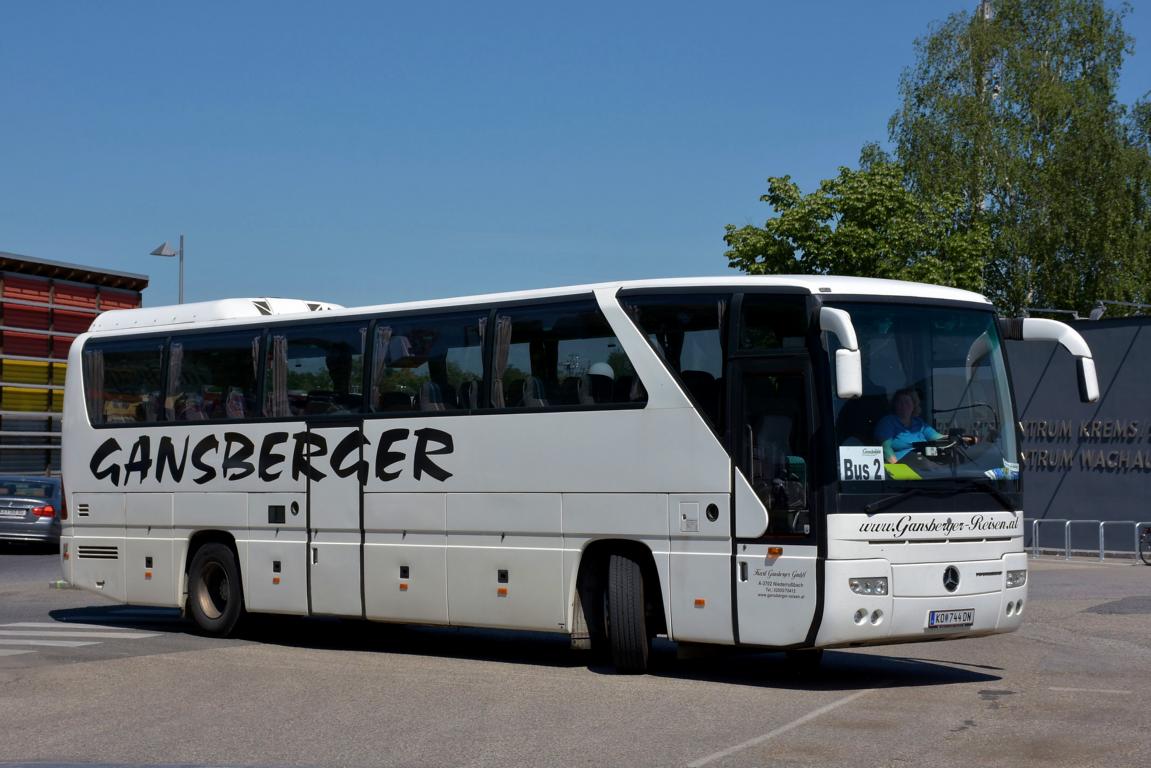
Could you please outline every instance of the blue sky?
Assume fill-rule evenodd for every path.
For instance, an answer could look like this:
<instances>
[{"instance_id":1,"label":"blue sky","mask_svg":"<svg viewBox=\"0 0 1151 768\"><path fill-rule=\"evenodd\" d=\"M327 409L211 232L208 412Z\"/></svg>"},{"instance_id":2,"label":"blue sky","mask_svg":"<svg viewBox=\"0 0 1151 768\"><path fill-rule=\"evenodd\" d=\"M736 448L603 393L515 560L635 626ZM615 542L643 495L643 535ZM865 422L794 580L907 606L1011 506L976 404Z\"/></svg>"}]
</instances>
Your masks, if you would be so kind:
<instances>
[{"instance_id":1,"label":"blue sky","mask_svg":"<svg viewBox=\"0 0 1151 768\"><path fill-rule=\"evenodd\" d=\"M272 295L326 300L355 305L615 279L725 273L723 224L762 223L770 211L759 199L769 175L791 174L807 191L842 165L855 165L863 142L885 139L901 70L913 62L913 41L953 11L974 9L975 0L906 2L536 3L65 2L2 0L0 15L0 250L150 275L146 305L176 302L176 262L146 255L161 241L187 234L186 300ZM1151 7L1136 7L1126 22L1137 48L1125 67L1120 98L1127 104L1151 88Z\"/></svg>"}]
</instances>

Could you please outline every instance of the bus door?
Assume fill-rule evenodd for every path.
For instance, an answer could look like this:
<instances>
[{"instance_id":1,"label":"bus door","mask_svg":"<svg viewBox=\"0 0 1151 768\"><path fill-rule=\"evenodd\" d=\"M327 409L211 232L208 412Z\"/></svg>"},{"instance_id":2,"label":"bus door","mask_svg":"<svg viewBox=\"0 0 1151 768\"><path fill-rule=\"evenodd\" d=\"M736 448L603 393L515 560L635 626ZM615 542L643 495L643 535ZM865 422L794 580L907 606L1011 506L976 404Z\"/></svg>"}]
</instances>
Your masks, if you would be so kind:
<instances>
[{"instance_id":1,"label":"bus door","mask_svg":"<svg viewBox=\"0 0 1151 768\"><path fill-rule=\"evenodd\" d=\"M364 458L362 419L352 421L342 420L337 423L309 422L308 530L309 605L311 613L347 616L363 616L362 583L362 483L366 477L367 465Z\"/></svg>"},{"instance_id":2,"label":"bus door","mask_svg":"<svg viewBox=\"0 0 1151 768\"><path fill-rule=\"evenodd\" d=\"M769 521L766 531L755 539L736 539L735 568L738 633L740 643L775 646L804 644L816 614L818 591L817 564L817 518L812 469L813 423L811 403L811 371L806 359L783 358L774 360L746 359L735 360L732 404L733 452L735 459L735 505L751 505Z\"/></svg>"}]
</instances>

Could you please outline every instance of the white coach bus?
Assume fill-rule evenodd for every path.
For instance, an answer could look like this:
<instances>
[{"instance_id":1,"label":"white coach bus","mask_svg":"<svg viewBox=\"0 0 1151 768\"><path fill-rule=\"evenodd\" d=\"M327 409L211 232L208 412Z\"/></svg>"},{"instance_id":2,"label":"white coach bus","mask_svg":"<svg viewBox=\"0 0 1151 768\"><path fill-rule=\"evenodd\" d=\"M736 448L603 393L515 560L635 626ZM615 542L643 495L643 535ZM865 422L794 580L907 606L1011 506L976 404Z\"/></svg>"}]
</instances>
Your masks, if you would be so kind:
<instances>
[{"instance_id":1,"label":"white coach bus","mask_svg":"<svg viewBox=\"0 0 1151 768\"><path fill-rule=\"evenodd\" d=\"M986 298L960 290L894 281L807 276L662 280L596 285L353 309L297 300L242 299L104 313L71 347L65 396L63 470L68 502L60 552L66 581L122 602L183 608L203 632L227 636L246 612L357 617L371 620L560 632L605 651L621 672L646 669L652 638L792 651L796 660L817 661L822 648L940 639L1013 631L1021 624L1027 597L1018 439L1002 338L1059 340L1079 361L1081 395L1098 397L1090 350L1070 327L1050 320L998 320Z\"/></svg>"}]
</instances>

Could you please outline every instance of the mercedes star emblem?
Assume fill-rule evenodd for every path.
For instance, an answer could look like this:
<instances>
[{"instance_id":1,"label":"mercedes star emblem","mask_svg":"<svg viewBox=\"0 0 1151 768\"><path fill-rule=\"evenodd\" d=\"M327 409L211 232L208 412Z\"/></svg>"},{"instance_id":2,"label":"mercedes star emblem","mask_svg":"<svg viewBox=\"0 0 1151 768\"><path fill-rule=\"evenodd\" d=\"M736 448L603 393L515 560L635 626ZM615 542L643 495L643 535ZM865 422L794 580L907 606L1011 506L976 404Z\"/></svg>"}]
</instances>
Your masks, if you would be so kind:
<instances>
[{"instance_id":1,"label":"mercedes star emblem","mask_svg":"<svg viewBox=\"0 0 1151 768\"><path fill-rule=\"evenodd\" d=\"M947 567L944 572L943 579L943 585L948 592L953 592L958 588L960 581L960 574L957 568L953 565Z\"/></svg>"}]
</instances>

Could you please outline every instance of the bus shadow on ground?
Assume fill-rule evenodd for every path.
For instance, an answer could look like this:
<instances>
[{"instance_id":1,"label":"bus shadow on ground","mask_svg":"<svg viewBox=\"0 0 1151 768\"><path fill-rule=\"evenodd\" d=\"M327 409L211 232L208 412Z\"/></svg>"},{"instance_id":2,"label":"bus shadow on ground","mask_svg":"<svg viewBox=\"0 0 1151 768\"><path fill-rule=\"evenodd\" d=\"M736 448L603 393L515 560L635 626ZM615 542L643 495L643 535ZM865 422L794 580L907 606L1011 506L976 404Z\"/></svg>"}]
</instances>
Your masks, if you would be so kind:
<instances>
[{"instance_id":1,"label":"bus shadow on ground","mask_svg":"<svg viewBox=\"0 0 1151 768\"><path fill-rule=\"evenodd\" d=\"M616 675L610 663L591 652L572 650L567 635L537 632L395 624L347 619L259 615L248 616L232 640L286 648L392 654L558 668L586 668L594 674ZM678 658L675 644L658 638L653 645L649 674L667 678L750 686L804 690L850 691L880 687L897 688L999 682L998 668L900 656L827 650L819 667L812 669L795 663L783 653L746 651L717 645L701 658ZM51 618L64 623L104 624L110 627L145 629L152 631L195 634L194 624L180 617L178 610L114 605L102 605L52 611Z\"/></svg>"},{"instance_id":2,"label":"bus shadow on ground","mask_svg":"<svg viewBox=\"0 0 1151 768\"><path fill-rule=\"evenodd\" d=\"M672 678L740 685L812 691L850 691L877 688L906 688L973 683L992 683L1002 679L995 667L983 667L916 658L844 651L825 651L821 665L813 669L796 663L781 652L752 652L732 650L707 659L677 659L674 652L656 657L652 674Z\"/></svg>"},{"instance_id":3,"label":"bus shadow on ground","mask_svg":"<svg viewBox=\"0 0 1151 768\"><path fill-rule=\"evenodd\" d=\"M260 616L250 618L241 636L250 641L292 647L386 653L573 669L583 667L595 674L616 675L610 663L589 651L572 650L568 636L550 633L390 624L372 622ZM678 658L675 643L658 639L654 641L649 674L669 678L777 688L850 691L878 687L914 687L1000 681L999 668L947 663L925 659L843 651L827 651L819 668L809 669L796 664L783 653L751 652L718 646L704 658Z\"/></svg>"}]
</instances>

